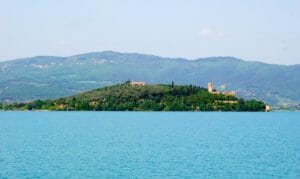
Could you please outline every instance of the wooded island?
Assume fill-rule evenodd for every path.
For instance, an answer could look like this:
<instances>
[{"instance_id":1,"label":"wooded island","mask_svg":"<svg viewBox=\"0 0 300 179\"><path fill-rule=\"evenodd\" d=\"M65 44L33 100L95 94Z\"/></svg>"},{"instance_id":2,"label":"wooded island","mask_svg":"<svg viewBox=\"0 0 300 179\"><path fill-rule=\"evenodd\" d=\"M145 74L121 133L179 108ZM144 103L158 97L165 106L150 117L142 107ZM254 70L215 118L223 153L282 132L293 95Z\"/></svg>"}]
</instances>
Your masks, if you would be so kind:
<instances>
[{"instance_id":1,"label":"wooded island","mask_svg":"<svg viewBox=\"0 0 300 179\"><path fill-rule=\"evenodd\" d=\"M54 100L38 100L29 102L6 104L0 104L0 109L5 110L39 110L62 111L265 111L266 106L263 102L256 100L245 100L232 95L208 93L208 89L192 85L177 85L171 84L147 85L143 83L138 83L134 84L128 80L126 83L116 85L97 89L91 91L68 97Z\"/></svg>"}]
</instances>

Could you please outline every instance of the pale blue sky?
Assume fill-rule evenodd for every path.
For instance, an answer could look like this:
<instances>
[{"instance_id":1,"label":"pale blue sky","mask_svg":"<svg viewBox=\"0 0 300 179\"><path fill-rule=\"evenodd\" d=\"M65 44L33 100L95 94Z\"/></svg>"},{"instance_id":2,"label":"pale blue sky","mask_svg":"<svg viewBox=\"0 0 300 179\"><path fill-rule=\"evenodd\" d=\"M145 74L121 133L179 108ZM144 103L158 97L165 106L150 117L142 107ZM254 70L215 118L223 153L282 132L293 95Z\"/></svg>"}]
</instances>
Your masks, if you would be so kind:
<instances>
[{"instance_id":1,"label":"pale blue sky","mask_svg":"<svg viewBox=\"0 0 300 179\"><path fill-rule=\"evenodd\" d=\"M255 60L269 63L286 64L300 64L300 0L150 0L40 0L0 0L0 61L39 55L47 55L66 56L89 52L108 50L145 53L171 57L182 57L192 59L200 57L217 56L233 56L249 60Z\"/></svg>"}]
</instances>

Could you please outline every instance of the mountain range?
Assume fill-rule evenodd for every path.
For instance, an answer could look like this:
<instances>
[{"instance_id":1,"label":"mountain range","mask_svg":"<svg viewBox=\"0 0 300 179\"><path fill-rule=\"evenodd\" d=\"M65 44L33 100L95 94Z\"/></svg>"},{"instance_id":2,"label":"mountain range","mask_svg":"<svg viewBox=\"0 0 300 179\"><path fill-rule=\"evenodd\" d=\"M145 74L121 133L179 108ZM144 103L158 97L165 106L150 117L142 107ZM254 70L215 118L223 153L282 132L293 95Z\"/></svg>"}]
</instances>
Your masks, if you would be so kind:
<instances>
[{"instance_id":1,"label":"mountain range","mask_svg":"<svg viewBox=\"0 0 300 179\"><path fill-rule=\"evenodd\" d=\"M0 102L13 102L30 101L38 99L53 99L72 95L101 87L123 82L128 80L137 81L143 81L149 84L171 84L172 80L175 84L181 84L185 85L190 84L206 87L208 82L212 82L217 90L222 91L226 91L235 90L238 96L248 99L253 98L258 99L275 106L282 105L296 105L300 104L300 65L281 65L269 64L252 61L246 61L233 57L217 57L201 58L192 60L181 58L170 58L134 53L122 53L110 51L83 54L68 57L40 56L0 62Z\"/></svg>"}]
</instances>

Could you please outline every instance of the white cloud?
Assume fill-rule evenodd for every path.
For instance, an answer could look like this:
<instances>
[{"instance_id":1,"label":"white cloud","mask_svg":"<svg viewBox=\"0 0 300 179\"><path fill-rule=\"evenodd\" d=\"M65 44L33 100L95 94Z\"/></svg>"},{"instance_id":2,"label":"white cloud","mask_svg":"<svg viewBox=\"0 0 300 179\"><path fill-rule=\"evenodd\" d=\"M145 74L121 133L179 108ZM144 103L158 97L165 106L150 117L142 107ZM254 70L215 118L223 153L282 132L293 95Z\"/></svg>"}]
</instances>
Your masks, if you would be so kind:
<instances>
[{"instance_id":1,"label":"white cloud","mask_svg":"<svg viewBox=\"0 0 300 179\"><path fill-rule=\"evenodd\" d=\"M224 34L221 32L214 30L211 28L206 27L202 29L201 29L199 33L199 36L203 38L216 39L223 37Z\"/></svg>"}]
</instances>

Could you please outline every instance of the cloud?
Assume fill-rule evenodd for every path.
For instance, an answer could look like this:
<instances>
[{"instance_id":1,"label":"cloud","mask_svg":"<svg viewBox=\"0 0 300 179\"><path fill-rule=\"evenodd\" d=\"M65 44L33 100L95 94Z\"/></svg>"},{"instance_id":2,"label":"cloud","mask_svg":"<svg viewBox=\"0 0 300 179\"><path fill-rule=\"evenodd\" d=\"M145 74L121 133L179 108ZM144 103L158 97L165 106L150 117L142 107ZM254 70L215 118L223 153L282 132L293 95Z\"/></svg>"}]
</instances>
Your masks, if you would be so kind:
<instances>
[{"instance_id":1,"label":"cloud","mask_svg":"<svg viewBox=\"0 0 300 179\"><path fill-rule=\"evenodd\" d=\"M214 39L218 39L222 37L223 37L224 34L221 32L214 30L211 28L206 27L202 29L201 29L199 33L199 36L203 38Z\"/></svg>"}]
</instances>

